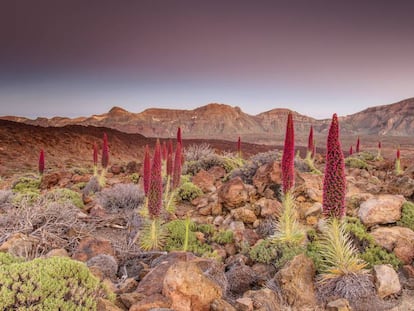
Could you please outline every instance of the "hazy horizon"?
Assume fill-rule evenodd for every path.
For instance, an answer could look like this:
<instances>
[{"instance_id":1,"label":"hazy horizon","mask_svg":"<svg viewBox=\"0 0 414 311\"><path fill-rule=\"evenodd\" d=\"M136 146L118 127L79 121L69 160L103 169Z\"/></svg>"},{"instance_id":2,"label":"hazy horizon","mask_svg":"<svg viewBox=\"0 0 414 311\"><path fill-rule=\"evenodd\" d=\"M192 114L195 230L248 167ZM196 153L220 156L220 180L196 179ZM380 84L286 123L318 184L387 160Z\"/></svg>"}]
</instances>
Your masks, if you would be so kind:
<instances>
[{"instance_id":1,"label":"hazy horizon","mask_svg":"<svg viewBox=\"0 0 414 311\"><path fill-rule=\"evenodd\" d=\"M264 0L255 2L244 0L209 1L177 0L144 0L119 3L111 0L89 1L76 0L61 2L50 0L14 1L2 5L0 34L4 42L0 51L0 114L27 117L77 117L104 113L114 106L119 106L131 112L140 112L148 108L193 109L214 102L240 107L244 112L253 115L276 108L287 108L318 119L330 118L334 112L341 116L352 114L373 106L391 104L414 96L414 20L411 15L414 9L414 2L360 1L297 0L293 2Z\"/></svg>"}]
</instances>

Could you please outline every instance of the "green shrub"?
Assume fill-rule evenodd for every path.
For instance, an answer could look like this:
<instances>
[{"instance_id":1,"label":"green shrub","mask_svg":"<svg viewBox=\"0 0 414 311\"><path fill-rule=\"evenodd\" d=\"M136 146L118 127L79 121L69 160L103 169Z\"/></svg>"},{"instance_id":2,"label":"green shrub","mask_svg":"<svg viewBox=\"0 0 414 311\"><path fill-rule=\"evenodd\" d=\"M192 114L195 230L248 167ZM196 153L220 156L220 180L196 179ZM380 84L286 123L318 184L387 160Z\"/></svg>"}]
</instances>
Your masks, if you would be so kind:
<instances>
[{"instance_id":1,"label":"green shrub","mask_svg":"<svg viewBox=\"0 0 414 311\"><path fill-rule=\"evenodd\" d=\"M394 253L389 253L388 251L381 247L377 245L369 245L365 250L360 256L362 259L368 263L368 267L371 268L375 265L384 264L391 264L395 270L399 270L398 269L402 264L400 260L398 259Z\"/></svg>"},{"instance_id":2,"label":"green shrub","mask_svg":"<svg viewBox=\"0 0 414 311\"><path fill-rule=\"evenodd\" d=\"M212 238L213 241L219 244L223 245L231 243L233 243L234 239L233 232L230 230L227 230L223 231L219 231L214 234Z\"/></svg>"},{"instance_id":3,"label":"green shrub","mask_svg":"<svg viewBox=\"0 0 414 311\"><path fill-rule=\"evenodd\" d=\"M49 201L56 202L62 204L66 203L70 203L79 208L83 208L84 207L84 203L83 202L82 197L78 192L65 188L57 188L45 194L45 199Z\"/></svg>"},{"instance_id":4,"label":"green shrub","mask_svg":"<svg viewBox=\"0 0 414 311\"><path fill-rule=\"evenodd\" d=\"M13 196L11 201L13 206L20 207L26 205L32 205L38 201L40 197L40 193L37 189L37 191L34 191L26 190L22 192L18 192Z\"/></svg>"},{"instance_id":5,"label":"green shrub","mask_svg":"<svg viewBox=\"0 0 414 311\"><path fill-rule=\"evenodd\" d=\"M358 157L358 158L364 161L371 161L375 160L376 155L372 153L367 151L362 151L364 152L361 152L355 155Z\"/></svg>"},{"instance_id":6,"label":"green shrub","mask_svg":"<svg viewBox=\"0 0 414 311\"><path fill-rule=\"evenodd\" d=\"M198 160L187 160L187 157L181 173L186 174L194 175L197 174L201 169L206 170L206 171L215 166L219 166L224 167L224 158L216 154L212 154L206 157L205 157Z\"/></svg>"},{"instance_id":7,"label":"green shrub","mask_svg":"<svg viewBox=\"0 0 414 311\"><path fill-rule=\"evenodd\" d=\"M230 154L230 155L223 157L223 165L226 172L229 173L236 169L240 168L240 167L244 166L245 162L243 159L237 156L234 156Z\"/></svg>"},{"instance_id":8,"label":"green shrub","mask_svg":"<svg viewBox=\"0 0 414 311\"><path fill-rule=\"evenodd\" d=\"M396 223L400 226L406 227L412 230L414 230L414 203L410 202L405 202L402 207L402 215L400 221L399 221Z\"/></svg>"},{"instance_id":9,"label":"green shrub","mask_svg":"<svg viewBox=\"0 0 414 311\"><path fill-rule=\"evenodd\" d=\"M135 184L138 184L140 179L140 174L136 173L134 173L130 175L131 182Z\"/></svg>"},{"instance_id":10,"label":"green shrub","mask_svg":"<svg viewBox=\"0 0 414 311\"><path fill-rule=\"evenodd\" d=\"M13 185L12 190L15 192L21 192L19 193L26 192L39 192L39 189L41 181L39 179L32 177L22 177L18 179L18 181Z\"/></svg>"},{"instance_id":11,"label":"green shrub","mask_svg":"<svg viewBox=\"0 0 414 311\"><path fill-rule=\"evenodd\" d=\"M317 238L306 245L306 251L305 253L313 262L317 273L321 273L323 268L323 262L322 249L320 243L320 242Z\"/></svg>"},{"instance_id":12,"label":"green shrub","mask_svg":"<svg viewBox=\"0 0 414 311\"><path fill-rule=\"evenodd\" d=\"M365 161L358 158L352 157L347 157L345 160L345 165L351 168L368 169L369 167L367 163Z\"/></svg>"},{"instance_id":13,"label":"green shrub","mask_svg":"<svg viewBox=\"0 0 414 311\"><path fill-rule=\"evenodd\" d=\"M182 201L191 201L200 196L203 194L202 190L191 182L184 182L178 190L177 193L178 198Z\"/></svg>"},{"instance_id":14,"label":"green shrub","mask_svg":"<svg viewBox=\"0 0 414 311\"><path fill-rule=\"evenodd\" d=\"M46 259L36 259L26 262L20 262L4 255L0 254L0 260L3 264L0 265L0 310L7 310L96 310L96 301L98 297L114 299L114 295L107 290L90 272L88 268L82 263L67 258L57 257L53 257Z\"/></svg>"}]
</instances>

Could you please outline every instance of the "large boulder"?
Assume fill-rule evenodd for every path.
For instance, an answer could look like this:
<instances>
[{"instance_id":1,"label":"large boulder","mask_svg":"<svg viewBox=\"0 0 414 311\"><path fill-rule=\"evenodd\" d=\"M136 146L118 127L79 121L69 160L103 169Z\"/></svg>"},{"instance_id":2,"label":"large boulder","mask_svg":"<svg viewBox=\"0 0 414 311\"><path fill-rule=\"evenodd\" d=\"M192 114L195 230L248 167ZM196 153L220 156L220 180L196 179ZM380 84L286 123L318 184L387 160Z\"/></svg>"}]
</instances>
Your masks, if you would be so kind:
<instances>
[{"instance_id":1,"label":"large boulder","mask_svg":"<svg viewBox=\"0 0 414 311\"><path fill-rule=\"evenodd\" d=\"M379 224L384 224L393 223L397 221L401 218L401 209L404 202L406 201L404 197L400 195L394 195L384 194L368 200L360 204L358 215L360 219L363 224L369 227Z\"/></svg>"},{"instance_id":2,"label":"large boulder","mask_svg":"<svg viewBox=\"0 0 414 311\"><path fill-rule=\"evenodd\" d=\"M215 183L215 179L214 175L204 170L201 170L193 177L192 182L197 186L205 193L213 192L217 189L216 188L214 184Z\"/></svg>"},{"instance_id":3,"label":"large boulder","mask_svg":"<svg viewBox=\"0 0 414 311\"><path fill-rule=\"evenodd\" d=\"M299 181L296 187L295 192L298 196L300 195L305 197L309 201L314 202L318 202L322 203L323 183L323 175L318 175L310 173L300 173L299 176L300 184Z\"/></svg>"},{"instance_id":4,"label":"large boulder","mask_svg":"<svg viewBox=\"0 0 414 311\"><path fill-rule=\"evenodd\" d=\"M174 263L167 271L163 281L163 294L172 301L171 308L177 311L189 311L194 310L209 311L211 303L216 299L220 299L223 295L221 287L216 283L206 276L198 266L196 262L181 262Z\"/></svg>"},{"instance_id":5,"label":"large boulder","mask_svg":"<svg viewBox=\"0 0 414 311\"><path fill-rule=\"evenodd\" d=\"M231 210L231 214L236 221L242 221L242 222L247 224L248 223L253 224L257 219L257 218L254 212L250 209L246 207L241 207Z\"/></svg>"},{"instance_id":6,"label":"large boulder","mask_svg":"<svg viewBox=\"0 0 414 311\"><path fill-rule=\"evenodd\" d=\"M396 226L391 227L381 227L374 229L371 233L376 243L391 252L394 252L397 257L405 264L411 264L414 258L414 231L408 228Z\"/></svg>"},{"instance_id":7,"label":"large boulder","mask_svg":"<svg viewBox=\"0 0 414 311\"><path fill-rule=\"evenodd\" d=\"M375 278L375 284L377 289L377 293L380 298L384 298L391 295L401 292L401 286L398 275L391 265L387 264L382 265L375 265L373 269Z\"/></svg>"},{"instance_id":8,"label":"large boulder","mask_svg":"<svg viewBox=\"0 0 414 311\"><path fill-rule=\"evenodd\" d=\"M275 194L275 190L282 184L281 173L281 169L280 162L275 161L271 163L260 166L257 170L253 178L253 184L256 188L258 193L265 196L266 190L271 190L273 197Z\"/></svg>"},{"instance_id":9,"label":"large boulder","mask_svg":"<svg viewBox=\"0 0 414 311\"><path fill-rule=\"evenodd\" d=\"M218 198L220 203L227 208L231 209L243 206L248 202L249 198L249 191L247 186L245 185L240 177L235 177L220 187L218 193Z\"/></svg>"},{"instance_id":10,"label":"large boulder","mask_svg":"<svg viewBox=\"0 0 414 311\"><path fill-rule=\"evenodd\" d=\"M275 280L281 289L284 298L289 305L295 308L302 309L307 307L314 306L317 304L314 285L315 268L312 260L303 254L301 254L296 256L275 275Z\"/></svg>"},{"instance_id":11,"label":"large boulder","mask_svg":"<svg viewBox=\"0 0 414 311\"><path fill-rule=\"evenodd\" d=\"M244 293L243 297L252 299L254 308L255 311L279 311L284 310L283 305L278 296L275 292L268 288L257 290L250 290Z\"/></svg>"}]
</instances>

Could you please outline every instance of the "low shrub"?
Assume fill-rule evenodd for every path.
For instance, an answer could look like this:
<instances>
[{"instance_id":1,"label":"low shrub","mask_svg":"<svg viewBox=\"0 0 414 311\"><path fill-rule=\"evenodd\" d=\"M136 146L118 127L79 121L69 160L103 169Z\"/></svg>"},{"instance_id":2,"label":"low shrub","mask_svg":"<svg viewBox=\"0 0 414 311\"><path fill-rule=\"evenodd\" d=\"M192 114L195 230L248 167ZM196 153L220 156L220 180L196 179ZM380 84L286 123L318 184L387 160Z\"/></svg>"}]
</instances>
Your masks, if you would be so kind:
<instances>
[{"instance_id":1,"label":"low shrub","mask_svg":"<svg viewBox=\"0 0 414 311\"><path fill-rule=\"evenodd\" d=\"M58 188L48 192L44 195L44 197L47 201L56 202L62 204L66 203L70 203L79 208L83 208L84 207L84 203L83 202L82 197L78 192L65 188Z\"/></svg>"},{"instance_id":2,"label":"low shrub","mask_svg":"<svg viewBox=\"0 0 414 311\"><path fill-rule=\"evenodd\" d=\"M203 194L202 190L197 186L191 182L184 182L180 187L177 192L178 199L182 201L191 201L200 196Z\"/></svg>"},{"instance_id":3,"label":"low shrub","mask_svg":"<svg viewBox=\"0 0 414 311\"><path fill-rule=\"evenodd\" d=\"M214 234L212 238L213 241L219 244L223 245L231 243L233 243L234 239L233 232L230 230L227 230L223 231L219 231Z\"/></svg>"},{"instance_id":4,"label":"low shrub","mask_svg":"<svg viewBox=\"0 0 414 311\"><path fill-rule=\"evenodd\" d=\"M400 221L399 221L396 223L400 226L406 227L414 231L414 203L410 202L405 202L402 207L402 213Z\"/></svg>"},{"instance_id":5,"label":"low shrub","mask_svg":"<svg viewBox=\"0 0 414 311\"><path fill-rule=\"evenodd\" d=\"M38 192L39 190L40 185L41 181L38 179L34 177L21 177L13 184L12 188L13 192L21 192L19 193L26 192Z\"/></svg>"},{"instance_id":6,"label":"low shrub","mask_svg":"<svg viewBox=\"0 0 414 311\"><path fill-rule=\"evenodd\" d=\"M114 295L105 287L100 282L97 278L92 275L87 267L82 263L67 258L59 257L53 257L45 259L36 259L26 262L15 260L8 255L0 253L0 310L97 310L97 298L101 297L106 298L114 299Z\"/></svg>"},{"instance_id":7,"label":"low shrub","mask_svg":"<svg viewBox=\"0 0 414 311\"><path fill-rule=\"evenodd\" d=\"M353 168L364 169L368 169L369 167L367 163L363 160L358 158L352 157L347 157L345 160L345 165L348 167Z\"/></svg>"},{"instance_id":8,"label":"low shrub","mask_svg":"<svg viewBox=\"0 0 414 311\"><path fill-rule=\"evenodd\" d=\"M82 190L83 195L88 196L100 191L102 187L100 186L99 181L99 177L95 176L93 176L87 183L83 189Z\"/></svg>"},{"instance_id":9,"label":"low shrub","mask_svg":"<svg viewBox=\"0 0 414 311\"><path fill-rule=\"evenodd\" d=\"M133 184L117 184L111 188L106 189L99 193L98 197L99 201L103 207L109 210L114 211L121 208L132 209L136 208L143 204L145 200L145 195L142 189L140 189L137 185Z\"/></svg>"},{"instance_id":10,"label":"low shrub","mask_svg":"<svg viewBox=\"0 0 414 311\"><path fill-rule=\"evenodd\" d=\"M184 153L186 161L199 161L203 159L207 158L215 154L214 150L209 144L205 143L200 143L202 144L193 144L189 146L184 149Z\"/></svg>"}]
</instances>

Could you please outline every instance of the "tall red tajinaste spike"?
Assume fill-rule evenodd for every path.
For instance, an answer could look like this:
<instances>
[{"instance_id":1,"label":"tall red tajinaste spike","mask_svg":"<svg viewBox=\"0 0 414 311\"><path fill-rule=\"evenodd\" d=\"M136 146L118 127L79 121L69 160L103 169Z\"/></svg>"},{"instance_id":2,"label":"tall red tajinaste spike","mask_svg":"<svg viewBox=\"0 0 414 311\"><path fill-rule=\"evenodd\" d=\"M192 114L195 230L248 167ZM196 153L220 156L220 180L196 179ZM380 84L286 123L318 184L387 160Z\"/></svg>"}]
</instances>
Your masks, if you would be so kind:
<instances>
[{"instance_id":1,"label":"tall red tajinaste spike","mask_svg":"<svg viewBox=\"0 0 414 311\"><path fill-rule=\"evenodd\" d=\"M39 158L38 169L40 174L43 175L45 167L45 164L44 151L42 148L40 151Z\"/></svg>"},{"instance_id":2,"label":"tall red tajinaste spike","mask_svg":"<svg viewBox=\"0 0 414 311\"><path fill-rule=\"evenodd\" d=\"M172 147L172 143L170 139L168 145L167 157L166 170L167 176L172 176L173 170L173 162L172 157L173 157L172 153L173 153Z\"/></svg>"},{"instance_id":3,"label":"tall red tajinaste spike","mask_svg":"<svg viewBox=\"0 0 414 311\"><path fill-rule=\"evenodd\" d=\"M159 140L157 139L156 145L155 147L152 166L151 171L150 184L148 192L148 208L149 214L152 218L156 218L160 216L162 205L162 176L161 171L162 167L161 162L161 149Z\"/></svg>"},{"instance_id":4,"label":"tall red tajinaste spike","mask_svg":"<svg viewBox=\"0 0 414 311\"><path fill-rule=\"evenodd\" d=\"M163 160L167 160L167 154L168 156L167 149L167 145L165 140L162 145L162 158Z\"/></svg>"},{"instance_id":5,"label":"tall red tajinaste spike","mask_svg":"<svg viewBox=\"0 0 414 311\"><path fill-rule=\"evenodd\" d=\"M360 139L358 135L358 137L356 147L356 153L359 153L360 151Z\"/></svg>"},{"instance_id":6,"label":"tall red tajinaste spike","mask_svg":"<svg viewBox=\"0 0 414 311\"><path fill-rule=\"evenodd\" d=\"M96 166L98 165L98 148L96 143L94 143L93 148L93 165Z\"/></svg>"},{"instance_id":7,"label":"tall red tajinaste spike","mask_svg":"<svg viewBox=\"0 0 414 311\"><path fill-rule=\"evenodd\" d=\"M180 145L181 143L181 148L182 146L182 140L181 127L178 127L177 132L177 141Z\"/></svg>"},{"instance_id":8,"label":"tall red tajinaste spike","mask_svg":"<svg viewBox=\"0 0 414 311\"><path fill-rule=\"evenodd\" d=\"M105 132L103 135L103 141L102 154L102 158L101 163L102 161L102 167L106 169L109 163L109 151L107 135Z\"/></svg>"},{"instance_id":9,"label":"tall red tajinaste spike","mask_svg":"<svg viewBox=\"0 0 414 311\"><path fill-rule=\"evenodd\" d=\"M239 157L241 154L241 139L239 135L237 145L237 150Z\"/></svg>"},{"instance_id":10,"label":"tall red tajinaste spike","mask_svg":"<svg viewBox=\"0 0 414 311\"><path fill-rule=\"evenodd\" d=\"M397 160L400 160L400 147L398 147L397 150L396 154Z\"/></svg>"},{"instance_id":11,"label":"tall red tajinaste spike","mask_svg":"<svg viewBox=\"0 0 414 311\"><path fill-rule=\"evenodd\" d=\"M313 130L313 126L311 126L310 129L308 140L308 152L313 153L314 151L314 143Z\"/></svg>"},{"instance_id":12,"label":"tall red tajinaste spike","mask_svg":"<svg viewBox=\"0 0 414 311\"><path fill-rule=\"evenodd\" d=\"M337 115L334 113L331 123L327 140L326 162L324 179L323 184L323 215L330 217L337 217L339 218L345 215L345 199L346 185L345 172L344 157L339 137L339 125Z\"/></svg>"},{"instance_id":13,"label":"tall red tajinaste spike","mask_svg":"<svg viewBox=\"0 0 414 311\"><path fill-rule=\"evenodd\" d=\"M149 185L150 185L151 171L150 156L148 144L147 146L146 144L144 158L143 174L144 192L146 196L148 195Z\"/></svg>"},{"instance_id":14,"label":"tall red tajinaste spike","mask_svg":"<svg viewBox=\"0 0 414 311\"><path fill-rule=\"evenodd\" d=\"M353 146L351 146L349 150L349 155L352 155L353 153Z\"/></svg>"},{"instance_id":15,"label":"tall red tajinaste spike","mask_svg":"<svg viewBox=\"0 0 414 311\"><path fill-rule=\"evenodd\" d=\"M180 184L182 165L181 157L182 155L182 147L180 143L177 143L175 155L173 173L173 189L178 188Z\"/></svg>"},{"instance_id":16,"label":"tall red tajinaste spike","mask_svg":"<svg viewBox=\"0 0 414 311\"><path fill-rule=\"evenodd\" d=\"M293 116L291 112L288 115L286 130L286 134L284 143L284 147L282 159L282 171L283 191L285 194L291 190L294 186L295 180L294 181L295 176L294 167L294 156L295 158L294 149L294 135Z\"/></svg>"},{"instance_id":17,"label":"tall red tajinaste spike","mask_svg":"<svg viewBox=\"0 0 414 311\"><path fill-rule=\"evenodd\" d=\"M380 140L378 143L378 149L380 149L381 151L382 145Z\"/></svg>"}]
</instances>

